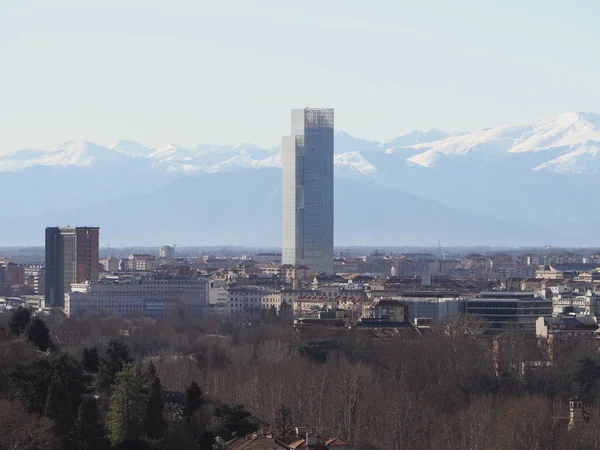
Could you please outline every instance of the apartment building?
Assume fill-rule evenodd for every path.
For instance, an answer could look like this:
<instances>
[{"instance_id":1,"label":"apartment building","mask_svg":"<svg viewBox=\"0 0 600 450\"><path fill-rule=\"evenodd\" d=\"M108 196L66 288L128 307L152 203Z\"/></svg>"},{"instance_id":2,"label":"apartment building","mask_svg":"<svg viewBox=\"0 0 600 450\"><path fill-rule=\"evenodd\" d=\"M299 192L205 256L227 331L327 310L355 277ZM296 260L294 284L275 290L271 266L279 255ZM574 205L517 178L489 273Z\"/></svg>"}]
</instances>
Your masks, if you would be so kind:
<instances>
[{"instance_id":1,"label":"apartment building","mask_svg":"<svg viewBox=\"0 0 600 450\"><path fill-rule=\"evenodd\" d=\"M229 311L230 317L235 317L259 315L269 311L278 312L280 308L282 299L281 292L282 291L260 286L247 285L245 286L236 286L227 288Z\"/></svg>"}]
</instances>

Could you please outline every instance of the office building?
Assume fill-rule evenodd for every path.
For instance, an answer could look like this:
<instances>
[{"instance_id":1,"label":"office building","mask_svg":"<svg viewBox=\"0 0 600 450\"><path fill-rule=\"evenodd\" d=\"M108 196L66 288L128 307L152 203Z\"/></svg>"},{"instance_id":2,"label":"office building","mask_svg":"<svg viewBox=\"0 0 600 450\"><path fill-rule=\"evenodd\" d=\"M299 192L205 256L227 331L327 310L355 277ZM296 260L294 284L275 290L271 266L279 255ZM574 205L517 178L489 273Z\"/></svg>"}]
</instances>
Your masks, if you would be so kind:
<instances>
[{"instance_id":1,"label":"office building","mask_svg":"<svg viewBox=\"0 0 600 450\"><path fill-rule=\"evenodd\" d=\"M51 307L63 307L65 293L69 292L72 284L98 280L99 266L99 227L82 227L70 228L48 227L46 231L45 244L45 286L46 306Z\"/></svg>"},{"instance_id":2,"label":"office building","mask_svg":"<svg viewBox=\"0 0 600 450\"><path fill-rule=\"evenodd\" d=\"M65 313L69 316L76 316L88 312L96 311L111 315L125 317L132 313L136 313L160 319L179 308L184 308L193 314L200 315L206 304L207 280L203 278L182 276L178 277L157 277L108 276L99 281L73 284L71 292L65 295Z\"/></svg>"},{"instance_id":3,"label":"office building","mask_svg":"<svg viewBox=\"0 0 600 450\"><path fill-rule=\"evenodd\" d=\"M494 292L483 292L479 296L467 299L466 304L466 311L467 315L477 316L489 322L489 332L496 333L507 331L516 331L536 333L536 322L539 317L552 317L552 301L539 296L536 292L520 292L496 291Z\"/></svg>"},{"instance_id":4,"label":"office building","mask_svg":"<svg viewBox=\"0 0 600 450\"><path fill-rule=\"evenodd\" d=\"M334 181L333 177L334 135L334 109L306 109L292 110L292 125L291 136L283 137L283 183L282 190L283 204L282 231L283 239L282 260L283 264L304 265L315 271L329 274L333 273L333 233Z\"/></svg>"}]
</instances>

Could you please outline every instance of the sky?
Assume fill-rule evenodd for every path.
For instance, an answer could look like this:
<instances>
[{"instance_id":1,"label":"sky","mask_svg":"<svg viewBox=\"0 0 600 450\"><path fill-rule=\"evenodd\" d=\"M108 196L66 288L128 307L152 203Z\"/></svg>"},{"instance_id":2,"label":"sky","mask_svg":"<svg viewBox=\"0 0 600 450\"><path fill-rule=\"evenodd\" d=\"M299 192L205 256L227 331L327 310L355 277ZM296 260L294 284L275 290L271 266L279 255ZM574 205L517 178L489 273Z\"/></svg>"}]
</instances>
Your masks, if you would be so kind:
<instances>
[{"instance_id":1,"label":"sky","mask_svg":"<svg viewBox=\"0 0 600 450\"><path fill-rule=\"evenodd\" d=\"M439 128L448 131L467 131L525 121L569 111L600 111L600 2L596 0L343 0L168 0L0 0L0 151L51 145L70 140L88 140L108 146L120 139L131 139L146 145L218 143L222 144L248 142L266 146L276 145L290 130L290 108L335 107L337 128L366 139L385 141L416 129Z\"/></svg>"}]
</instances>

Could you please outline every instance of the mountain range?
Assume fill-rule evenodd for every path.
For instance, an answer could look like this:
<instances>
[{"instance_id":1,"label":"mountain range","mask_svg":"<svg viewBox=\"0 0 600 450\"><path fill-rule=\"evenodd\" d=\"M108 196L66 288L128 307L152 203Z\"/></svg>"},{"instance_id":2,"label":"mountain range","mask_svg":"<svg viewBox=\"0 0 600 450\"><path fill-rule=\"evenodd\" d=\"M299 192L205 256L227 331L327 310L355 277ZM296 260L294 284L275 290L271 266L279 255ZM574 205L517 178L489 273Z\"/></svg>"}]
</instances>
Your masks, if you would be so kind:
<instances>
[{"instance_id":1,"label":"mountain range","mask_svg":"<svg viewBox=\"0 0 600 450\"><path fill-rule=\"evenodd\" d=\"M416 131L384 143L360 139L341 131L335 131L335 245L495 245L599 245L600 239L596 230L600 215L592 200L599 187L600 114L571 112L522 124L504 126L451 135L440 130ZM56 225L100 225L103 245L156 245L173 242L183 245L279 245L281 204L281 147L262 148L248 143L237 145L200 145L192 149L172 144L153 148L133 141L120 141L110 148L84 141L66 143L46 148L23 149L0 152L0 187L4 193L0 246L43 244L43 228Z\"/></svg>"}]
</instances>

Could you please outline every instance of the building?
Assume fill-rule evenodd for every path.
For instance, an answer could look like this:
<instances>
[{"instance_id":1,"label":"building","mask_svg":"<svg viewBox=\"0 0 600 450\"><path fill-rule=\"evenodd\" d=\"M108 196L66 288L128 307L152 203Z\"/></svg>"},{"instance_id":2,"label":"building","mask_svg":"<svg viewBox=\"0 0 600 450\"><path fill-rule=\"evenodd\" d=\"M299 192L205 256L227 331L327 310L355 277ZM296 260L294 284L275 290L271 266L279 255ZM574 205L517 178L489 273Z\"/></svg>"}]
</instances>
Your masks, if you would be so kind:
<instances>
[{"instance_id":1,"label":"building","mask_svg":"<svg viewBox=\"0 0 600 450\"><path fill-rule=\"evenodd\" d=\"M414 324L420 320L422 321L426 319L431 322L438 322L443 319L450 316L455 316L465 312L465 297L453 292L433 291L408 291L406 292L399 292L388 298L402 302L406 309L406 320ZM379 298L386 298L386 296L379 296L376 291L370 296L375 300Z\"/></svg>"},{"instance_id":2,"label":"building","mask_svg":"<svg viewBox=\"0 0 600 450\"><path fill-rule=\"evenodd\" d=\"M562 341L570 337L575 337L586 340L593 341L597 341L599 336L598 332L599 326L595 317L591 316L584 316L567 315L555 317L539 317L536 322L536 335L541 338L547 339L550 344L553 341Z\"/></svg>"},{"instance_id":3,"label":"building","mask_svg":"<svg viewBox=\"0 0 600 450\"><path fill-rule=\"evenodd\" d=\"M230 317L256 316L266 313L278 314L281 304L281 291L261 286L247 285L245 286L235 286L227 288L229 311Z\"/></svg>"},{"instance_id":4,"label":"building","mask_svg":"<svg viewBox=\"0 0 600 450\"><path fill-rule=\"evenodd\" d=\"M105 272L118 272L120 269L120 259L112 257L108 257L106 258L100 259L100 263L103 267Z\"/></svg>"},{"instance_id":5,"label":"building","mask_svg":"<svg viewBox=\"0 0 600 450\"><path fill-rule=\"evenodd\" d=\"M159 263L155 257L151 255L147 254L131 254L128 258L128 270L133 271L137 271L148 272L158 269Z\"/></svg>"},{"instance_id":6,"label":"building","mask_svg":"<svg viewBox=\"0 0 600 450\"><path fill-rule=\"evenodd\" d=\"M305 265L317 272L333 274L333 258L334 182L333 178L334 132L334 109L306 109L292 110L292 135L284 137L282 145L283 171L282 195L283 199L283 239L282 260L283 264L298 265Z\"/></svg>"},{"instance_id":7,"label":"building","mask_svg":"<svg viewBox=\"0 0 600 450\"><path fill-rule=\"evenodd\" d=\"M47 307L63 307L65 295L70 290L71 284L98 280L99 264L99 227L82 227L70 228L48 227L46 231L45 244L45 291Z\"/></svg>"},{"instance_id":8,"label":"building","mask_svg":"<svg viewBox=\"0 0 600 450\"><path fill-rule=\"evenodd\" d=\"M493 292L483 292L478 296L466 300L466 315L478 316L490 322L490 332L501 332L510 330L533 333L536 331L536 320L540 317L552 317L552 301L539 296L534 292L517 292L495 291Z\"/></svg>"},{"instance_id":9,"label":"building","mask_svg":"<svg viewBox=\"0 0 600 450\"><path fill-rule=\"evenodd\" d=\"M45 270L43 266L37 265L29 265L24 268L25 276L25 284L31 287L34 293L40 295L45 295Z\"/></svg>"},{"instance_id":10,"label":"building","mask_svg":"<svg viewBox=\"0 0 600 450\"><path fill-rule=\"evenodd\" d=\"M162 258L169 259L173 259L175 256L175 247L166 245L161 247L160 246L159 257Z\"/></svg>"},{"instance_id":11,"label":"building","mask_svg":"<svg viewBox=\"0 0 600 450\"><path fill-rule=\"evenodd\" d=\"M363 307L363 317L378 319L384 319L396 322L407 322L407 306L398 299L392 298L381 298L379 301L375 302L371 305Z\"/></svg>"},{"instance_id":12,"label":"building","mask_svg":"<svg viewBox=\"0 0 600 450\"><path fill-rule=\"evenodd\" d=\"M308 433L300 439L288 445L289 450L304 449L317 449L330 450L334 449L345 450L350 450L353 448L352 444L337 438L324 439L319 436Z\"/></svg>"},{"instance_id":13,"label":"building","mask_svg":"<svg viewBox=\"0 0 600 450\"><path fill-rule=\"evenodd\" d=\"M69 316L74 316L93 311L99 311L111 315L124 317L135 312L157 318L163 318L168 313L179 307L186 307L192 314L201 315L203 308L206 304L206 286L207 280L203 278L182 276L174 277L126 277L108 276L99 281L73 284L70 293L65 295L65 313Z\"/></svg>"},{"instance_id":14,"label":"building","mask_svg":"<svg viewBox=\"0 0 600 450\"><path fill-rule=\"evenodd\" d=\"M262 429L258 431L241 437L235 437L228 441L220 444L226 450L287 450L290 448L285 444L277 440L269 429Z\"/></svg>"}]
</instances>

